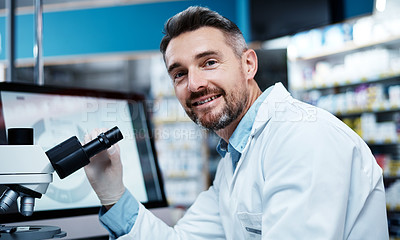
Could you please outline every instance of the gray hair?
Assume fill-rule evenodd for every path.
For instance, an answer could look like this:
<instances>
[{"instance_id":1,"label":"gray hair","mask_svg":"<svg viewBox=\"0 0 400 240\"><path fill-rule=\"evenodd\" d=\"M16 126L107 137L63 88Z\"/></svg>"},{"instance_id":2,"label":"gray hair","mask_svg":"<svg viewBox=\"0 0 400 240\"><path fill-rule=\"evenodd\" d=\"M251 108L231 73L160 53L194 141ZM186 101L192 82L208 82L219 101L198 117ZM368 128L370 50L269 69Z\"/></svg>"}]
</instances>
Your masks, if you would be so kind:
<instances>
[{"instance_id":1,"label":"gray hair","mask_svg":"<svg viewBox=\"0 0 400 240\"><path fill-rule=\"evenodd\" d=\"M183 33L196 30L202 27L213 27L222 31L226 39L228 45L232 48L236 55L240 58L243 52L247 50L248 48L242 33L235 23L216 12L204 7L194 6L195 7L190 7L170 18L165 24L163 33L165 34L160 44L160 50L165 60L165 53L169 43L172 39Z\"/></svg>"}]
</instances>

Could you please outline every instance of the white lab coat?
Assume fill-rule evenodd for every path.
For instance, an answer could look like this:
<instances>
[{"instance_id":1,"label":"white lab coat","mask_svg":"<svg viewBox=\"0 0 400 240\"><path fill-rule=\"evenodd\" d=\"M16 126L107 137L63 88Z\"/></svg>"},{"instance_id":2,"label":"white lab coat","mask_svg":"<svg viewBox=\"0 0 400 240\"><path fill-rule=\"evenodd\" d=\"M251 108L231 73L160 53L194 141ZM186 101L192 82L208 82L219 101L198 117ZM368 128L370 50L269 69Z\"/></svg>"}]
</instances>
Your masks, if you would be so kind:
<instances>
[{"instance_id":1,"label":"white lab coat","mask_svg":"<svg viewBox=\"0 0 400 240\"><path fill-rule=\"evenodd\" d=\"M234 173L229 153L220 161L213 185L200 195L185 215L173 228L169 227L140 205L138 218L129 234L120 237L120 239L190 239L262 239L285 240L295 239L316 240L342 239L377 240L388 239L388 233L382 172L366 144L351 130L339 120L327 112L296 100L291 97L282 84L277 83L260 107L246 146Z\"/></svg>"}]
</instances>

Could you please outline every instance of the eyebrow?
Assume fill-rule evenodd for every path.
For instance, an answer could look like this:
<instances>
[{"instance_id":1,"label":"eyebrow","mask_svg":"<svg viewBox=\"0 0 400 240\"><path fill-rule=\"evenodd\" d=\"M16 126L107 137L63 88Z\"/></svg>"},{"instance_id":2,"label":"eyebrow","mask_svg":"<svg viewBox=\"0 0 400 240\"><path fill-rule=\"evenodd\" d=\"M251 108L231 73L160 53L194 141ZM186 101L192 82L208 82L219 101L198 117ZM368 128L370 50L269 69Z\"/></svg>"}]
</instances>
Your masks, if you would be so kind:
<instances>
[{"instance_id":1,"label":"eyebrow","mask_svg":"<svg viewBox=\"0 0 400 240\"><path fill-rule=\"evenodd\" d=\"M171 65L168 67L168 72L169 74L176 68L180 67L182 65L179 63L175 63Z\"/></svg>"},{"instance_id":2,"label":"eyebrow","mask_svg":"<svg viewBox=\"0 0 400 240\"><path fill-rule=\"evenodd\" d=\"M209 51L202 52L196 55L195 58L195 59L199 59L204 57L207 56L212 55L216 55L220 52L211 50Z\"/></svg>"},{"instance_id":3,"label":"eyebrow","mask_svg":"<svg viewBox=\"0 0 400 240\"><path fill-rule=\"evenodd\" d=\"M217 51L209 50L211 51L205 51L200 53L196 55L195 54L195 59L197 60L204 57L212 55L216 55L220 53ZM180 67L181 65L181 64L177 62L175 63L174 63L168 67L168 73L170 73L176 68Z\"/></svg>"}]
</instances>

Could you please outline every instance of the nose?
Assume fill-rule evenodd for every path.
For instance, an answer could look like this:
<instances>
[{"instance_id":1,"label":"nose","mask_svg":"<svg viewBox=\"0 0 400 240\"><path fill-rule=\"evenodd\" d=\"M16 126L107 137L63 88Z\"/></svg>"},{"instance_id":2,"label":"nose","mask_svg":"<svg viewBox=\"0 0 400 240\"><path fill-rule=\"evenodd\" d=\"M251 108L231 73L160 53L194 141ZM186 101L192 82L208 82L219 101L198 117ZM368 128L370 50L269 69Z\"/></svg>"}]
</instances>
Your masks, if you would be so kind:
<instances>
[{"instance_id":1,"label":"nose","mask_svg":"<svg viewBox=\"0 0 400 240\"><path fill-rule=\"evenodd\" d=\"M201 71L196 70L192 70L188 72L188 90L191 92L196 92L202 89L207 87L208 81L202 76Z\"/></svg>"}]
</instances>

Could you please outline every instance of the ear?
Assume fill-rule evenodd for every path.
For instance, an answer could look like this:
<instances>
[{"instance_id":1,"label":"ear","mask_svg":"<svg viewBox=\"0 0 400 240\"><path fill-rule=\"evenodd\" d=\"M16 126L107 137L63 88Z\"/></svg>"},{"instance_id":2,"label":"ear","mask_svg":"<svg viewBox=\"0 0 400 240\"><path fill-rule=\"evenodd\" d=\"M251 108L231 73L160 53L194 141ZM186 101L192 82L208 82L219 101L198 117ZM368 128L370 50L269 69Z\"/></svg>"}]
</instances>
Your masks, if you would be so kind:
<instances>
[{"instance_id":1,"label":"ear","mask_svg":"<svg viewBox=\"0 0 400 240\"><path fill-rule=\"evenodd\" d=\"M244 72L246 75L247 79L254 79L254 77L257 71L258 67L258 63L257 56L254 50L252 49L248 49L243 55L243 59L244 69L243 67Z\"/></svg>"}]
</instances>

